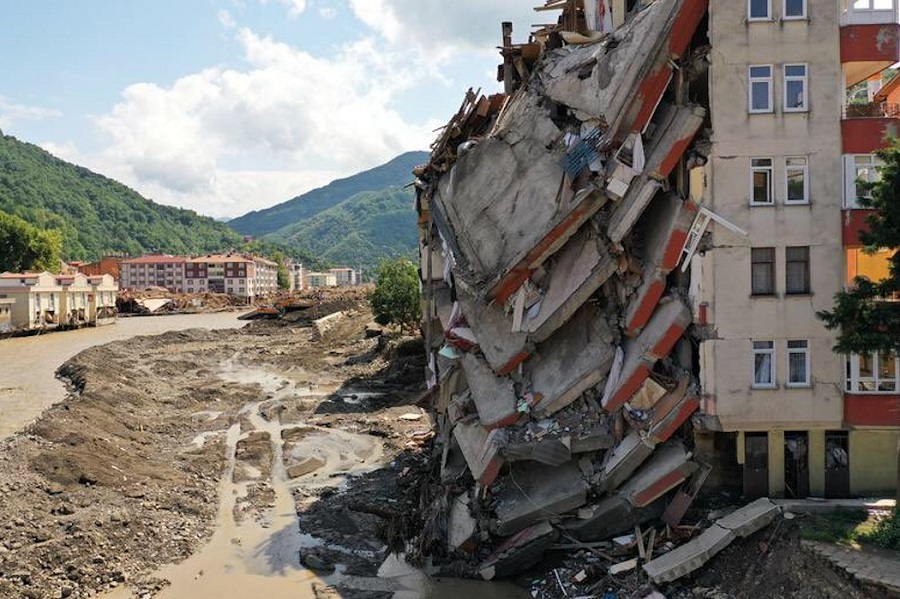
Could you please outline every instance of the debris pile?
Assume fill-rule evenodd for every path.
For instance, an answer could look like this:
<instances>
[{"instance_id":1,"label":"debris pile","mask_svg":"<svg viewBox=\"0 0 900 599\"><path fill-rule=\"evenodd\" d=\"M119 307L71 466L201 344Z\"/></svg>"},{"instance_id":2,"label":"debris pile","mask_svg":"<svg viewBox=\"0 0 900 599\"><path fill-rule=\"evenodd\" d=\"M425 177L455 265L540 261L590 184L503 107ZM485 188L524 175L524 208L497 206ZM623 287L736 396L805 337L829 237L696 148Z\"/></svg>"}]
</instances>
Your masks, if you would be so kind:
<instances>
[{"instance_id":1,"label":"debris pile","mask_svg":"<svg viewBox=\"0 0 900 599\"><path fill-rule=\"evenodd\" d=\"M509 25L504 24L504 93L487 97L471 90L433 146L430 162L415 170L420 234L421 273L425 298L423 317L429 363L426 376L434 398L443 450L441 477L444 492L434 502L434 536L443 538L452 556L468 561L486 579L514 575L536 562L562 537L581 544L609 539L663 513L668 492L683 484L665 517L675 527L709 470L692 457L689 435L678 434L700 403L692 341L686 336L694 319L687 297L688 280L678 268L701 241L695 223L709 221L691 198L692 169L706 163L706 109L696 102L691 80L704 70L706 0L658 0L637 9L623 25L606 34L560 36L561 27L545 28L526 45L511 45ZM554 2L543 8L563 8L560 24L580 22L570 11L575 2Z\"/></svg>"}]
</instances>

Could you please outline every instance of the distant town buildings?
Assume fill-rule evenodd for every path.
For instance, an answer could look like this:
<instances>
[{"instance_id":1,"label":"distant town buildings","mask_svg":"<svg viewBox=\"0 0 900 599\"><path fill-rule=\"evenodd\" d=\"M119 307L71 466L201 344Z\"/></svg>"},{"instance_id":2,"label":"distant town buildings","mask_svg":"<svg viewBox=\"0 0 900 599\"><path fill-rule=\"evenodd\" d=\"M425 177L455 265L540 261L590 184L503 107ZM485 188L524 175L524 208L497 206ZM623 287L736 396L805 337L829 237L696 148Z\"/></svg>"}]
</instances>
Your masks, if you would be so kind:
<instances>
[{"instance_id":1,"label":"distant town buildings","mask_svg":"<svg viewBox=\"0 0 900 599\"><path fill-rule=\"evenodd\" d=\"M0 330L29 330L60 327L71 327L89 325L97 326L114 323L117 316L115 305L118 287L111 275L86 276L80 273L69 275L55 275L48 272L34 273L13 273L5 272L0 275Z\"/></svg>"},{"instance_id":2,"label":"distant town buildings","mask_svg":"<svg viewBox=\"0 0 900 599\"><path fill-rule=\"evenodd\" d=\"M162 255L147 255L121 261L120 266L122 288L136 290L159 288L175 293L224 293L246 298L251 301L258 297L269 295L278 291L277 276L278 265L274 262L261 257L234 253L226 253L193 257Z\"/></svg>"}]
</instances>

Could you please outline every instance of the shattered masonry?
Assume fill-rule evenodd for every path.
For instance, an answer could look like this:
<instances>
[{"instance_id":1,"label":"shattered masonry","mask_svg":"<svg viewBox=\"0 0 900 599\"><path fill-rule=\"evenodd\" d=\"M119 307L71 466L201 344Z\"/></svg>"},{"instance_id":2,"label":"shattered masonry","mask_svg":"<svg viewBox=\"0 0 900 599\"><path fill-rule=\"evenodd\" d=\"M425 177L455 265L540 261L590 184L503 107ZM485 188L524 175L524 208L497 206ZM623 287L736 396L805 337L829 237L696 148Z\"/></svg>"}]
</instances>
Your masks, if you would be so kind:
<instances>
[{"instance_id":1,"label":"shattered masonry","mask_svg":"<svg viewBox=\"0 0 900 599\"><path fill-rule=\"evenodd\" d=\"M685 64L706 41L705 32L696 33L707 9L707 0L640 1L622 26L607 34L574 35L551 25L535 33L528 44L512 45L506 25L503 52L506 93L485 97L471 91L432 149L430 162L416 170L426 341L430 353L429 386L438 388L436 407L444 453L441 476L448 496L442 507L449 549L481 560L476 570L485 578L511 575L535 562L560 533L582 541L598 540L629 529L649 513L662 514L666 495L699 470L679 431L699 405L690 341L684 338L692 323L684 276L677 268L698 208L689 198L689 166L704 163L705 107L692 103L685 86ZM565 11L559 23L572 23L578 16ZM576 4L555 2L560 9Z\"/></svg>"}]
</instances>

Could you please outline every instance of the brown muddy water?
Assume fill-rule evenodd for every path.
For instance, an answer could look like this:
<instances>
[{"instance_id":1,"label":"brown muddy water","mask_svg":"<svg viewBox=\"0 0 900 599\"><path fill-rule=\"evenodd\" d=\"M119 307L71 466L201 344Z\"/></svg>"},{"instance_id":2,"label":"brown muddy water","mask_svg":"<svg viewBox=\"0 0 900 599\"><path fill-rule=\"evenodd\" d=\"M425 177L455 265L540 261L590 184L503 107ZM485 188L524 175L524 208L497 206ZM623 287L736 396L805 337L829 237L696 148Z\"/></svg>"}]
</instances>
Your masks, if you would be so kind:
<instances>
[{"instance_id":1,"label":"brown muddy water","mask_svg":"<svg viewBox=\"0 0 900 599\"><path fill-rule=\"evenodd\" d=\"M274 463L272 477L276 503L263 519L252 518L237 524L232 514L236 501L246 493L246 483L233 483L236 445L241 435L239 425L217 432L226 438L228 465L219 483L218 527L209 542L186 561L162 567L155 575L172 583L156 596L160 599L210 599L256 597L314 599L312 584L336 584L345 588L391 592L396 599L451 599L462 597L493 599L518 599L530 596L524 590L509 584L432 578L392 555L381 567L378 578L347 577L339 564L334 574L322 578L299 563L300 550L321 546L322 540L300 533L292 489L298 486L342 485L345 476L359 475L382 466L384 458L380 442L373 437L324 428L309 439L316 446L305 450L317 452L328 464L323 472L291 481L286 477L281 443L273 442ZM120 319L116 325L19 338L0 340L0 439L10 436L38 417L47 408L64 399L67 391L54 373L62 363L89 347L138 336L195 328L223 329L243 327L237 312ZM244 369L239 379L225 367L221 378L237 382L257 382L269 395L266 401L247 405L245 413L256 430L268 432L274 441L281 437L280 423L261 419L258 408L267 401L279 401L284 381L269 373L249 373ZM108 599L130 599L134 596L123 587L102 596ZM328 394L329 389L319 389L309 397ZM203 444L206 438L200 435L193 444ZM342 551L341 547L329 546L330 550Z\"/></svg>"},{"instance_id":2,"label":"brown muddy water","mask_svg":"<svg viewBox=\"0 0 900 599\"><path fill-rule=\"evenodd\" d=\"M65 387L55 376L56 369L73 356L90 347L142 335L152 335L193 328L222 329L242 327L246 323L238 320L239 311L205 314L195 314L120 318L115 325L55 332L33 336L4 339L0 340L0 439L7 438L30 423L49 407L65 398Z\"/></svg>"}]
</instances>

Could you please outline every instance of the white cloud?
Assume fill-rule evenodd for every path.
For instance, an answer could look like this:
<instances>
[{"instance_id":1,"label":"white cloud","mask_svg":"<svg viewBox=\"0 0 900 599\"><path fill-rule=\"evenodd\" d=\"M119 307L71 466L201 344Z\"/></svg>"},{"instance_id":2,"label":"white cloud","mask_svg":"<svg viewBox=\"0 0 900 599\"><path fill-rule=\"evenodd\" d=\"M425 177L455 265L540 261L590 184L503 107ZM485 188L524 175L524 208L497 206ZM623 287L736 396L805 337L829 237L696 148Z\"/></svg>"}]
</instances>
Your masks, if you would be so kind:
<instances>
[{"instance_id":1,"label":"white cloud","mask_svg":"<svg viewBox=\"0 0 900 599\"><path fill-rule=\"evenodd\" d=\"M228 10L223 9L218 12L218 19L221 25L226 29L232 29L236 28L237 24L235 20L231 14Z\"/></svg>"},{"instance_id":2,"label":"white cloud","mask_svg":"<svg viewBox=\"0 0 900 599\"><path fill-rule=\"evenodd\" d=\"M319 7L318 12L319 16L326 20L330 20L334 19L337 15L337 10L332 7Z\"/></svg>"},{"instance_id":3,"label":"white cloud","mask_svg":"<svg viewBox=\"0 0 900 599\"><path fill-rule=\"evenodd\" d=\"M0 128L11 126L14 122L22 120L44 120L61 117L62 113L57 110L40 107L30 106L16 103L0 95Z\"/></svg>"},{"instance_id":4,"label":"white cloud","mask_svg":"<svg viewBox=\"0 0 900 599\"><path fill-rule=\"evenodd\" d=\"M298 17L305 12L307 5L307 0L276 0L279 4L289 7L289 17L293 19ZM258 0L261 4L265 5L269 3L270 0Z\"/></svg>"},{"instance_id":5,"label":"white cloud","mask_svg":"<svg viewBox=\"0 0 900 599\"><path fill-rule=\"evenodd\" d=\"M159 202L187 207L212 216L234 216L284 201L312 187L384 162L404 151L427 148L438 121L408 124L391 105L398 94L408 89L416 81L415 65L403 63L408 57L383 52L366 38L344 46L334 57L316 57L243 28L236 34L248 67L241 69L210 68L181 78L168 87L143 82L124 89L121 101L108 113L94 120L109 142L101 154L83 158L87 166L122 181Z\"/></svg>"},{"instance_id":6,"label":"white cloud","mask_svg":"<svg viewBox=\"0 0 900 599\"><path fill-rule=\"evenodd\" d=\"M530 22L534 20L532 6L536 3L520 0L513 2L506 0L463 0L441 1L405 0L348 0L351 8L357 17L391 42L406 44L412 43L431 51L446 51L460 48L481 51L493 48L501 43L501 22L513 21L515 38L524 41L530 32Z\"/></svg>"}]
</instances>

